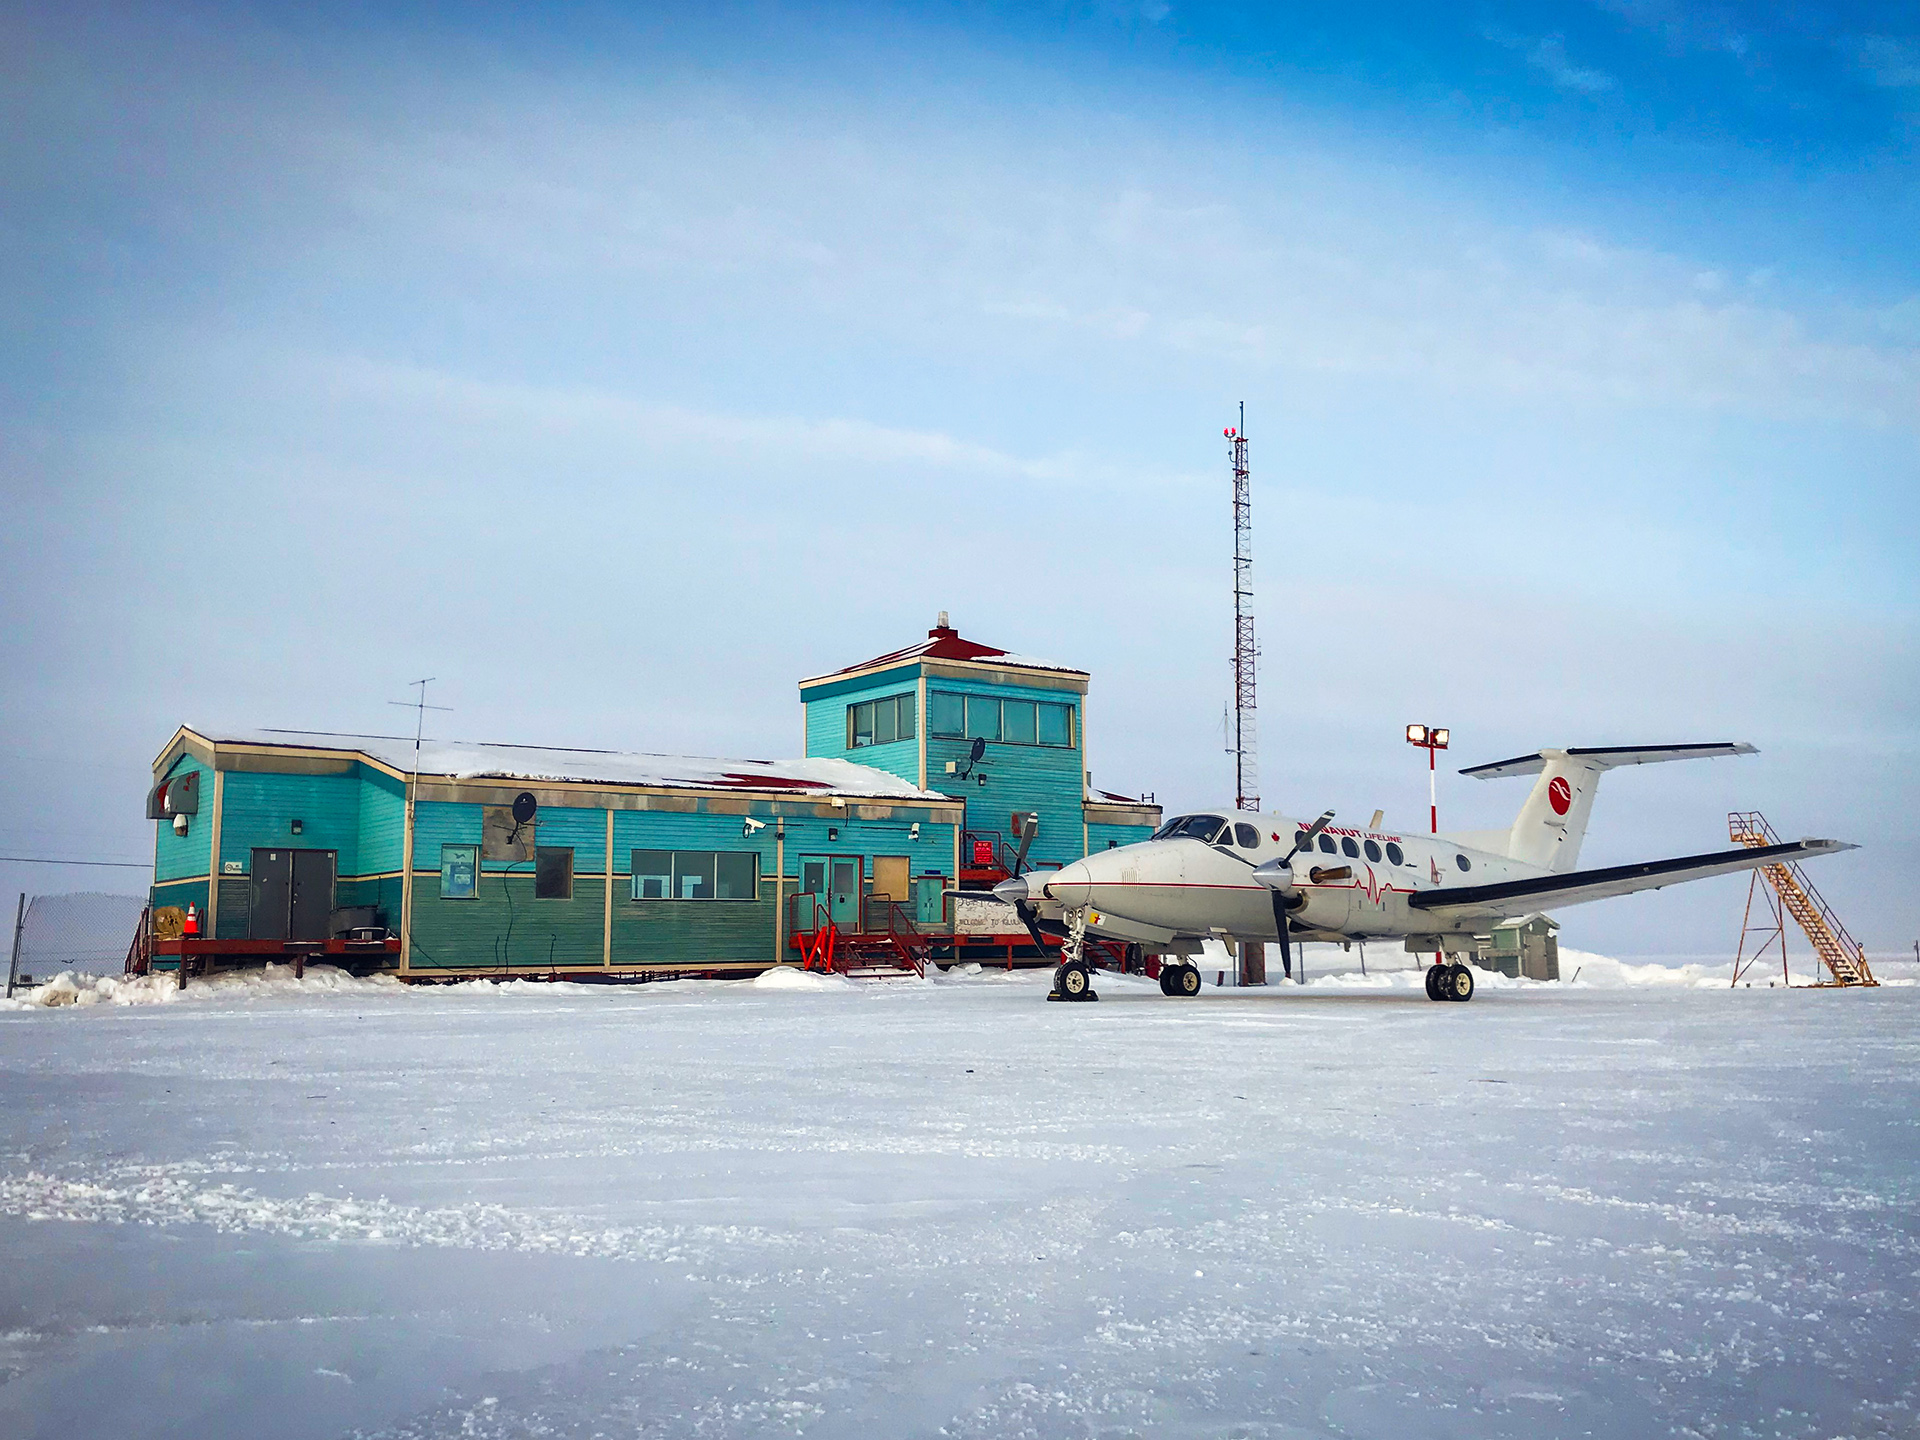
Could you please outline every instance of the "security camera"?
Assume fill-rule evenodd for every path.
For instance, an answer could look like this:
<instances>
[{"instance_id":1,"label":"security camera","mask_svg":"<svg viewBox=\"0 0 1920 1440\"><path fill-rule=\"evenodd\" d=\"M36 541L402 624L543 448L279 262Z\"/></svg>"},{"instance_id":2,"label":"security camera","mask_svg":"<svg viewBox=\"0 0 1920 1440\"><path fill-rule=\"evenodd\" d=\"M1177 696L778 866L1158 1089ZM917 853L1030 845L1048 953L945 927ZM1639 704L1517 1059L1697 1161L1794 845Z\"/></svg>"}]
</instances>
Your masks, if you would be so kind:
<instances>
[{"instance_id":1,"label":"security camera","mask_svg":"<svg viewBox=\"0 0 1920 1440\"><path fill-rule=\"evenodd\" d=\"M756 832L766 828L766 823L751 817L743 817L743 837L749 838Z\"/></svg>"},{"instance_id":2,"label":"security camera","mask_svg":"<svg viewBox=\"0 0 1920 1440\"><path fill-rule=\"evenodd\" d=\"M910 826L908 834L909 841L917 841L920 836L920 831L921 827L919 822L913 822Z\"/></svg>"}]
</instances>

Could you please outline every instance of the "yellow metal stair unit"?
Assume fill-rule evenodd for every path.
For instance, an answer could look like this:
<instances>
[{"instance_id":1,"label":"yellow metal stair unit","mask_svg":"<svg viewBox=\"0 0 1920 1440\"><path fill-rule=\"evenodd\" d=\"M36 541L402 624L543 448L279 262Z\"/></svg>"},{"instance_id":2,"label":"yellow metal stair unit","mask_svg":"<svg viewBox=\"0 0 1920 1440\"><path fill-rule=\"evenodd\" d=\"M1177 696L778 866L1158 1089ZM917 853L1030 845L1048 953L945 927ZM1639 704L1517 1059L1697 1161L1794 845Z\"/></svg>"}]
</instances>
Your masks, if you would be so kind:
<instances>
[{"instance_id":1,"label":"yellow metal stair unit","mask_svg":"<svg viewBox=\"0 0 1920 1440\"><path fill-rule=\"evenodd\" d=\"M1832 978L1819 984L1842 986L1877 986L1862 948L1852 937L1796 862L1770 864L1753 872L1733 981L1738 986L1745 971L1778 941L1784 979L1791 983L1786 964L1785 917L1789 914L1804 932ZM1729 813L1729 832L1735 842L1754 849L1783 843L1759 811ZM1755 899L1762 901L1763 919L1770 914L1771 923L1754 924ZM1746 952L1748 937L1757 934L1763 938L1750 955ZM1764 896L1758 891L1763 878L1772 893Z\"/></svg>"}]
</instances>

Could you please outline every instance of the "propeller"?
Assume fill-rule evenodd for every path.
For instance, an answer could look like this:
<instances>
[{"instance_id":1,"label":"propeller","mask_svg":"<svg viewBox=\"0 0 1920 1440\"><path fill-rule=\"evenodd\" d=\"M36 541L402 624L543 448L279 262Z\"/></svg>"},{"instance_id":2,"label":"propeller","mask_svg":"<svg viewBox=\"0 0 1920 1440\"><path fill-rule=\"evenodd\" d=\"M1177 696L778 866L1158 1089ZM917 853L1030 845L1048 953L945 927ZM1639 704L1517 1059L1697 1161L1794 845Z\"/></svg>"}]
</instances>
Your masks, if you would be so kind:
<instances>
[{"instance_id":1,"label":"propeller","mask_svg":"<svg viewBox=\"0 0 1920 1440\"><path fill-rule=\"evenodd\" d=\"M1280 859L1256 867L1255 874L1262 884L1269 884L1284 975L1292 979L1292 960L1288 911L1289 892L1292 888L1291 861L1304 848L1329 824L1335 812L1330 810L1323 813L1304 830L1297 833L1293 847Z\"/></svg>"},{"instance_id":2,"label":"propeller","mask_svg":"<svg viewBox=\"0 0 1920 1440\"><path fill-rule=\"evenodd\" d=\"M1021 838L1014 860L1011 878L1018 878L1023 874L1028 851L1037 832L1039 821L1037 813L1029 812L1023 815L1016 812L1012 817L1015 833ZM1038 911L1028 900L1020 899L1014 901L1016 912L1038 948L1044 953L1045 942L1037 923Z\"/></svg>"}]
</instances>

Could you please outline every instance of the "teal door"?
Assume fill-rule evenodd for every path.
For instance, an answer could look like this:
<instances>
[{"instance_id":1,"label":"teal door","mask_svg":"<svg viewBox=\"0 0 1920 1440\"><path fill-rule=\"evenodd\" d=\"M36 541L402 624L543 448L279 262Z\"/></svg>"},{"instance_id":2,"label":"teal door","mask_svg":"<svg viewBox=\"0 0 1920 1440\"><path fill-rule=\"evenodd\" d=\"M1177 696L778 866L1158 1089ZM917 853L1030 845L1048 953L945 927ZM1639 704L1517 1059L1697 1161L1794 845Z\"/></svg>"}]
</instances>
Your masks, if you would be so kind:
<instances>
[{"instance_id":1,"label":"teal door","mask_svg":"<svg viewBox=\"0 0 1920 1440\"><path fill-rule=\"evenodd\" d=\"M860 858L833 857L829 863L829 884L828 893L829 915L833 923L842 930L858 930L860 926L861 885L863 866Z\"/></svg>"},{"instance_id":2,"label":"teal door","mask_svg":"<svg viewBox=\"0 0 1920 1440\"><path fill-rule=\"evenodd\" d=\"M916 923L921 926L937 926L944 921L944 896L946 881L943 875L924 875L915 879Z\"/></svg>"},{"instance_id":3,"label":"teal door","mask_svg":"<svg viewBox=\"0 0 1920 1440\"><path fill-rule=\"evenodd\" d=\"M795 901L794 926L796 933L810 933L823 928L826 922L826 913L830 859L823 856L803 856L800 863L799 891Z\"/></svg>"}]
</instances>

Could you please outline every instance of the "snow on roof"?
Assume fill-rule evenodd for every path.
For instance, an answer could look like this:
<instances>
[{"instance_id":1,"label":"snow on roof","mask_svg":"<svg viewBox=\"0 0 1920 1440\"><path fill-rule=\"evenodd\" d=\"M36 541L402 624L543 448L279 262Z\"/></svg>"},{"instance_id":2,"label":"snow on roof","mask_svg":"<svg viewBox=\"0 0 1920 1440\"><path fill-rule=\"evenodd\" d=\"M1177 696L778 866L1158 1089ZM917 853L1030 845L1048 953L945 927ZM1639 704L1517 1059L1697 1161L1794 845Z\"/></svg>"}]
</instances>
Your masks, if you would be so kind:
<instances>
[{"instance_id":1,"label":"snow on roof","mask_svg":"<svg viewBox=\"0 0 1920 1440\"><path fill-rule=\"evenodd\" d=\"M1085 671L1046 660L1016 654L964 638L947 624L941 623L929 630L927 640L824 675L801 681L804 685L842 675L900 664L919 659L940 659L981 662L1013 667L1044 670L1073 675L1087 675Z\"/></svg>"},{"instance_id":2,"label":"snow on roof","mask_svg":"<svg viewBox=\"0 0 1920 1440\"><path fill-rule=\"evenodd\" d=\"M426 740L420 746L419 769L421 774L458 779L500 779L787 793L807 796L943 801L949 798L868 766L831 758L766 760L684 756L480 742ZM190 725L183 728L212 743L328 750L363 755L400 772L411 772L415 763L413 738L406 737L263 729L210 730Z\"/></svg>"}]
</instances>

